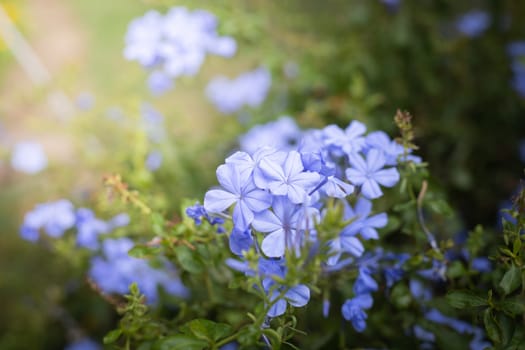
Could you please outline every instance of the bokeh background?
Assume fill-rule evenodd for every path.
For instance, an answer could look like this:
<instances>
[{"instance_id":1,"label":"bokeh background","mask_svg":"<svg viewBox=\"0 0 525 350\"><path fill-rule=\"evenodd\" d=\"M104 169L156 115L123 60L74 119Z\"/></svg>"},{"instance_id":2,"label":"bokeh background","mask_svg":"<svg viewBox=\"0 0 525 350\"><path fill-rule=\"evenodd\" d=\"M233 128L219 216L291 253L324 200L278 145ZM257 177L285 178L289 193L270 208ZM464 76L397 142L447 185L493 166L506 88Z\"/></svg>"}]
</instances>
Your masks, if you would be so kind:
<instances>
[{"instance_id":1,"label":"bokeh background","mask_svg":"<svg viewBox=\"0 0 525 350\"><path fill-rule=\"evenodd\" d=\"M22 240L18 232L25 213L39 203L66 197L82 206L99 207L107 218L123 209L103 196L102 177L110 173L121 173L130 184L149 189L150 200L166 208L167 215L176 215L183 198L199 198L214 181L214 169L235 146L240 135L256 124L271 121L282 115L292 116L302 127L319 127L332 123L345 126L354 118L366 122L370 130L380 129L396 135L393 117L398 108L413 114L419 153L428 163L435 187L441 188L463 226L472 227L476 224L497 226L498 212L519 184L525 160L525 3L511 0L458 1L448 0L333 0L329 1L295 0L277 2L229 0L168 1L164 0L0 0L4 9L49 72L50 80L35 84L25 72L4 40L0 38L0 298L4 301L0 321L0 349L61 349L81 332L100 340L117 319L112 307L99 297L81 277L85 266L66 266L60 254ZM152 8L164 12L173 5L205 9L217 15L220 34L235 37L239 49L233 58L209 56L197 76L177 80L174 88L161 96L152 95L146 85L147 74L139 64L123 59L124 39L129 22ZM221 114L207 98L204 91L209 80L218 75L234 76L261 66L271 71L272 85L263 105L227 115ZM29 175L13 166L14 153L19 142L39 143L48 160L43 170ZM152 142L141 121L145 114L160 122L161 141ZM153 150L162 154L162 165L153 171L145 163Z\"/></svg>"}]
</instances>

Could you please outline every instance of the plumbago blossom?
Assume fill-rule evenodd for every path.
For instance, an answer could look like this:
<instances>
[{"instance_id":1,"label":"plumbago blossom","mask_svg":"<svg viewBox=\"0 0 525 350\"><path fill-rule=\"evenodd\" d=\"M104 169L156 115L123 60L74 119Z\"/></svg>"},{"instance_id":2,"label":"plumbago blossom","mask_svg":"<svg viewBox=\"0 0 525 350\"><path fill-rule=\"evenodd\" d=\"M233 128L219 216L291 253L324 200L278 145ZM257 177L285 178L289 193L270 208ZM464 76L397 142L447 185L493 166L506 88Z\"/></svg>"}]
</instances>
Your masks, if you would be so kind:
<instances>
[{"instance_id":1,"label":"plumbago blossom","mask_svg":"<svg viewBox=\"0 0 525 350\"><path fill-rule=\"evenodd\" d=\"M226 114L231 114L236 112L245 106L252 107L258 107L263 103L268 93L271 83L271 74L266 68L261 67L251 71L244 73L233 79L222 76L216 77L209 82L206 89L206 94L208 98L221 113Z\"/></svg>"},{"instance_id":2,"label":"plumbago blossom","mask_svg":"<svg viewBox=\"0 0 525 350\"><path fill-rule=\"evenodd\" d=\"M151 71L151 75L148 81L148 85L153 94L159 95L170 89L173 85L173 79L182 76L192 76L198 73L204 61L207 54L211 54L226 57L232 57L236 51L236 43L233 38L226 36L219 36L217 32L217 18L211 13L204 10L197 10L191 11L184 7L173 7L164 16L155 10L148 11L145 15L134 20L129 24L125 39L126 44L123 55L126 59L139 62L142 66Z\"/></svg>"},{"instance_id":3,"label":"plumbago blossom","mask_svg":"<svg viewBox=\"0 0 525 350\"><path fill-rule=\"evenodd\" d=\"M405 257L374 253L373 258L366 254L363 241L379 239L378 229L387 226L387 213L374 213L372 201L384 195L380 187L393 187L400 179L396 167L399 161L421 161L416 157L407 158L407 152L384 134L372 133L367 137L365 124L353 120L345 130L331 124L323 129L301 131L290 117L284 120L289 132L278 132L283 120L255 128L247 134L254 139L241 138L241 150L231 155L217 170L217 177L221 187L209 190L204 197L204 204L188 208L190 216L200 223L200 216L209 221L212 217L229 218L232 222L232 229L229 234L230 250L242 260L230 259L227 265L250 276L260 276L267 299L267 316L274 317L284 314L288 304L297 307L306 305L311 297L307 284L281 285L287 274L286 261L292 255L299 257L306 252L310 256L321 250L329 252L323 264L325 273L337 272L350 264L358 268L359 275L354 285L353 297L345 302L342 309L343 317L351 322L356 330L361 331L366 327L366 310L373 305L372 292L377 291L378 285L371 275L380 271L378 264L386 262L389 268L384 271L389 287L402 277L401 262ZM344 208L344 220L348 223L335 237L317 230L327 214L328 202L336 202ZM260 257L257 270L250 266L244 254L250 250L255 251ZM288 142L291 135L296 142ZM330 303L325 304L327 313Z\"/></svg>"},{"instance_id":4,"label":"plumbago blossom","mask_svg":"<svg viewBox=\"0 0 525 350\"><path fill-rule=\"evenodd\" d=\"M42 234L54 239L64 236L68 230L74 231L77 246L93 252L88 275L101 291L105 293L117 293L124 294L128 292L129 285L135 282L140 290L146 297L147 303L152 304L156 303L158 299L158 286L162 286L165 291L169 294L185 298L189 293L180 280L176 268L166 261L162 260L163 269L156 269L149 265L147 261L129 256L128 251L136 244L130 239L125 237L116 239L109 238L108 235L117 228L127 226L131 220L126 213L121 213L106 221L99 219L92 210L85 208L76 209L69 200L63 199L57 201L39 204L25 215L20 231L22 238L32 242L38 241Z\"/></svg>"}]
</instances>

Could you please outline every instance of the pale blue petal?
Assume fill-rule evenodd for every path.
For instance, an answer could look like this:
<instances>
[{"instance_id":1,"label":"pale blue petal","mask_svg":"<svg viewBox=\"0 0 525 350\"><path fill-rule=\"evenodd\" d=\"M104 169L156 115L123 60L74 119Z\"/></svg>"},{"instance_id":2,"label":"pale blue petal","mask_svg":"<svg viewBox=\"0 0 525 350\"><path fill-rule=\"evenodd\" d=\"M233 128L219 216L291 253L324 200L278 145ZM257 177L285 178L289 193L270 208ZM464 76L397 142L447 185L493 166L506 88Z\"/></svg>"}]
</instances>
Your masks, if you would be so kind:
<instances>
[{"instance_id":1,"label":"pale blue petal","mask_svg":"<svg viewBox=\"0 0 525 350\"><path fill-rule=\"evenodd\" d=\"M237 196L229 192L222 190L210 190L205 194L204 203L204 207L207 212L214 213L220 213L227 209L234 203L238 200Z\"/></svg>"},{"instance_id":2,"label":"pale blue petal","mask_svg":"<svg viewBox=\"0 0 525 350\"><path fill-rule=\"evenodd\" d=\"M268 312L267 315L267 316L272 317L276 317L281 315L285 313L287 304L285 300L283 299L281 299L274 303Z\"/></svg>"},{"instance_id":3,"label":"pale blue petal","mask_svg":"<svg viewBox=\"0 0 525 350\"><path fill-rule=\"evenodd\" d=\"M361 197L357 202L355 206L355 212L359 217L360 218L365 218L371 213L372 207L372 202L369 200L365 198Z\"/></svg>"},{"instance_id":4,"label":"pale blue petal","mask_svg":"<svg viewBox=\"0 0 525 350\"><path fill-rule=\"evenodd\" d=\"M305 285L301 284L292 288L286 292L285 297L290 305L297 307L301 307L305 306L308 302L310 298L310 289Z\"/></svg>"},{"instance_id":5,"label":"pale blue petal","mask_svg":"<svg viewBox=\"0 0 525 350\"><path fill-rule=\"evenodd\" d=\"M384 167L386 161L383 152L377 149L373 148L369 152L368 151L366 163L367 161L367 168L369 172L374 172Z\"/></svg>"},{"instance_id":6,"label":"pale blue petal","mask_svg":"<svg viewBox=\"0 0 525 350\"><path fill-rule=\"evenodd\" d=\"M218 181L224 189L230 192L235 194L239 194L241 190L241 185L239 176L238 171L233 164L223 164L218 167L216 173Z\"/></svg>"},{"instance_id":7,"label":"pale blue petal","mask_svg":"<svg viewBox=\"0 0 525 350\"><path fill-rule=\"evenodd\" d=\"M382 192L379 186L376 181L368 179L363 183L362 188L362 192L365 197L371 199L373 199L381 197L383 193Z\"/></svg>"},{"instance_id":8,"label":"pale blue petal","mask_svg":"<svg viewBox=\"0 0 525 350\"><path fill-rule=\"evenodd\" d=\"M282 222L271 210L267 210L260 213L257 213L252 223L252 225L257 231L267 233L276 231L282 229Z\"/></svg>"},{"instance_id":9,"label":"pale blue petal","mask_svg":"<svg viewBox=\"0 0 525 350\"><path fill-rule=\"evenodd\" d=\"M366 219L364 225L369 226L371 226L377 228L381 228L386 226L388 221L388 217L386 213L380 213Z\"/></svg>"},{"instance_id":10,"label":"pale blue petal","mask_svg":"<svg viewBox=\"0 0 525 350\"><path fill-rule=\"evenodd\" d=\"M385 169L375 172L373 176L374 180L375 180L380 184L386 187L392 187L397 184L400 178L399 172L394 168L388 168L390 169Z\"/></svg>"},{"instance_id":11,"label":"pale blue petal","mask_svg":"<svg viewBox=\"0 0 525 350\"><path fill-rule=\"evenodd\" d=\"M245 202L241 200L237 202L237 204L234 209L233 214L233 222L236 229L242 230L246 230L254 219L254 215L252 211L248 207Z\"/></svg>"},{"instance_id":12,"label":"pale blue petal","mask_svg":"<svg viewBox=\"0 0 525 350\"><path fill-rule=\"evenodd\" d=\"M261 246L262 250L267 257L273 258L280 257L284 255L285 251L285 232L282 230L278 230L266 236L263 240Z\"/></svg>"},{"instance_id":13,"label":"pale blue petal","mask_svg":"<svg viewBox=\"0 0 525 350\"><path fill-rule=\"evenodd\" d=\"M378 239L379 237L378 233L377 232L374 228L370 227L363 227L360 232L362 237L367 240L372 239Z\"/></svg>"},{"instance_id":14,"label":"pale blue petal","mask_svg":"<svg viewBox=\"0 0 525 350\"><path fill-rule=\"evenodd\" d=\"M344 236L340 236L341 246L344 251L349 253L357 257L361 256L362 255L364 251L364 247L359 239L355 238L357 237L342 235Z\"/></svg>"},{"instance_id":15,"label":"pale blue petal","mask_svg":"<svg viewBox=\"0 0 525 350\"><path fill-rule=\"evenodd\" d=\"M352 184L356 185L360 185L364 183L367 179L364 172L362 172L353 168L348 168L345 173L347 178Z\"/></svg>"},{"instance_id":16,"label":"pale blue petal","mask_svg":"<svg viewBox=\"0 0 525 350\"><path fill-rule=\"evenodd\" d=\"M285 182L281 181L272 181L268 183L268 188L272 194L279 196L283 196L287 195L289 186Z\"/></svg>"},{"instance_id":17,"label":"pale blue petal","mask_svg":"<svg viewBox=\"0 0 525 350\"><path fill-rule=\"evenodd\" d=\"M260 190L253 190L245 195L243 200L246 204L253 212L257 213L269 208L272 202L272 195L266 191Z\"/></svg>"},{"instance_id":18,"label":"pale blue petal","mask_svg":"<svg viewBox=\"0 0 525 350\"><path fill-rule=\"evenodd\" d=\"M299 186L291 185L293 186L288 186L288 197L291 202L295 204L298 204L306 202L308 200L308 196L304 189Z\"/></svg>"},{"instance_id":19,"label":"pale blue petal","mask_svg":"<svg viewBox=\"0 0 525 350\"><path fill-rule=\"evenodd\" d=\"M359 173L364 174L366 174L368 169L367 170L367 165L365 161L362 157L361 155L352 153L353 154L349 154L349 161L352 167L356 169Z\"/></svg>"},{"instance_id":20,"label":"pale blue petal","mask_svg":"<svg viewBox=\"0 0 525 350\"><path fill-rule=\"evenodd\" d=\"M266 176L266 177L279 181L284 181L286 180L283 171L282 167L277 163L267 158L265 158L261 160L259 164L259 168L263 171Z\"/></svg>"},{"instance_id":21,"label":"pale blue petal","mask_svg":"<svg viewBox=\"0 0 525 350\"><path fill-rule=\"evenodd\" d=\"M292 177L297 174L301 173L304 169L301 159L300 154L296 151L290 151L283 166L284 174L285 178L289 178Z\"/></svg>"},{"instance_id":22,"label":"pale blue petal","mask_svg":"<svg viewBox=\"0 0 525 350\"><path fill-rule=\"evenodd\" d=\"M350 140L351 139L355 138L365 133L366 131L366 127L363 123L356 120L353 120L345 130L346 138L347 136Z\"/></svg>"}]
</instances>

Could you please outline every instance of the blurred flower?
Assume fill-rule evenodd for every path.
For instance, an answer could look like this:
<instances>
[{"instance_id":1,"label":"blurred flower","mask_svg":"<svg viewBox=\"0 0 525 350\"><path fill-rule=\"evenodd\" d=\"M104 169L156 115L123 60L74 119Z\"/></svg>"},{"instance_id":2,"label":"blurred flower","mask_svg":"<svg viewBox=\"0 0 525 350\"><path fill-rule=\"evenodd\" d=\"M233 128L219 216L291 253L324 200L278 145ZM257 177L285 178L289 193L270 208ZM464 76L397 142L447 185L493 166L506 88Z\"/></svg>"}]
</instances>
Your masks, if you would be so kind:
<instances>
[{"instance_id":1,"label":"blurred flower","mask_svg":"<svg viewBox=\"0 0 525 350\"><path fill-rule=\"evenodd\" d=\"M261 125L257 125L252 128L245 134L239 138L240 149L250 154L255 153L260 147L267 146L286 151L295 149L301 136L301 131L293 119L287 116L281 116L278 120Z\"/></svg>"},{"instance_id":2,"label":"blurred flower","mask_svg":"<svg viewBox=\"0 0 525 350\"><path fill-rule=\"evenodd\" d=\"M355 330L359 332L363 332L366 328L366 324L367 314L363 311L372 307L373 300L370 294L363 294L355 297L351 299L347 299L343 305L341 309L342 315L346 320L351 322Z\"/></svg>"},{"instance_id":3,"label":"blurred flower","mask_svg":"<svg viewBox=\"0 0 525 350\"><path fill-rule=\"evenodd\" d=\"M478 10L473 10L466 13L459 18L456 22L456 26L457 30L466 36L473 38L479 36L490 26L491 20L489 14L484 11Z\"/></svg>"},{"instance_id":4,"label":"blurred flower","mask_svg":"<svg viewBox=\"0 0 525 350\"><path fill-rule=\"evenodd\" d=\"M81 339L76 341L68 345L63 349L65 350L101 350L102 346L91 339L89 338L83 338Z\"/></svg>"},{"instance_id":5,"label":"blurred flower","mask_svg":"<svg viewBox=\"0 0 525 350\"><path fill-rule=\"evenodd\" d=\"M175 268L167 262L164 265L164 269L156 269L151 267L147 261L128 256L128 252L134 245L133 241L127 238L121 238L117 239L106 239L103 243L103 252L102 256L96 256L92 258L89 273L90 278L106 293L114 293L125 294L132 283L136 282L140 290L146 297L147 304L154 304L158 299L158 294L157 290L158 286L162 286L168 294L170 294L181 297L186 297L189 293L178 277Z\"/></svg>"},{"instance_id":6,"label":"blurred flower","mask_svg":"<svg viewBox=\"0 0 525 350\"><path fill-rule=\"evenodd\" d=\"M173 79L164 72L160 70L155 70L149 75L147 83L149 89L153 95L158 96L162 95L174 87Z\"/></svg>"},{"instance_id":7,"label":"blurred flower","mask_svg":"<svg viewBox=\"0 0 525 350\"><path fill-rule=\"evenodd\" d=\"M82 92L77 96L76 100L76 104L79 109L85 111L89 110L94 107L95 102L95 98L92 93L86 92Z\"/></svg>"},{"instance_id":8,"label":"blurred flower","mask_svg":"<svg viewBox=\"0 0 525 350\"><path fill-rule=\"evenodd\" d=\"M151 151L147 156L146 161L145 163L147 168L151 171L156 171L162 164L163 156L161 155L163 154L158 151Z\"/></svg>"},{"instance_id":9,"label":"blurred flower","mask_svg":"<svg viewBox=\"0 0 525 350\"><path fill-rule=\"evenodd\" d=\"M245 106L254 107L260 106L265 99L271 85L271 74L266 68L262 67L253 71L245 73L231 80L226 77L222 76L217 77L210 81L206 89L206 94L209 99L222 114L231 114L238 111Z\"/></svg>"},{"instance_id":10,"label":"blurred flower","mask_svg":"<svg viewBox=\"0 0 525 350\"><path fill-rule=\"evenodd\" d=\"M39 231L42 229L49 236L55 238L62 236L66 230L72 228L75 224L75 214L73 204L67 200L63 199L53 202L39 204L31 211L25 214L24 220L20 231L22 238L33 242L38 240L39 236Z\"/></svg>"},{"instance_id":11,"label":"blurred flower","mask_svg":"<svg viewBox=\"0 0 525 350\"><path fill-rule=\"evenodd\" d=\"M156 69L156 73L150 77L148 84L153 93L160 94L172 86L167 80L183 76L191 76L197 73L204 61L206 54L212 54L227 57L233 56L236 51L236 41L230 37L220 37L217 33L217 21L215 16L209 12L202 10L189 11L186 7L172 7L165 16L156 11L149 11L143 16L132 21L129 25L125 38L126 46L124 50L124 57L129 60L136 60L147 69Z\"/></svg>"},{"instance_id":12,"label":"blurred flower","mask_svg":"<svg viewBox=\"0 0 525 350\"><path fill-rule=\"evenodd\" d=\"M45 169L48 164L48 160L43 148L39 143L33 142L18 142L14 147L11 157L11 165L15 170L29 174L35 174Z\"/></svg>"}]
</instances>

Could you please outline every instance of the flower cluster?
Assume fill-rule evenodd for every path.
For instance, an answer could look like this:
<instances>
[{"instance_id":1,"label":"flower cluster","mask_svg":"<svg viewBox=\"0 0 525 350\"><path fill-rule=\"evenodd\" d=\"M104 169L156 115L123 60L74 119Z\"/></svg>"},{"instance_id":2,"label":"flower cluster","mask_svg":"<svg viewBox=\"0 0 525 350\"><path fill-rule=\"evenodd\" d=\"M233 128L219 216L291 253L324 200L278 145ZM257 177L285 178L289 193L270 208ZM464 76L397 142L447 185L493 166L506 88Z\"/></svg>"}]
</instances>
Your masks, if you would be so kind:
<instances>
[{"instance_id":1,"label":"flower cluster","mask_svg":"<svg viewBox=\"0 0 525 350\"><path fill-rule=\"evenodd\" d=\"M200 10L190 11L184 7L173 7L165 15L153 10L148 12L143 16L134 20L130 23L125 38L126 44L124 55L126 59L138 61L144 67L153 70L148 82L150 88L154 94L161 94L171 88L173 83L172 79L182 76L193 76L199 71L208 53L226 57L232 57L236 50L236 42L232 37L220 37L217 32L217 18L208 11Z\"/></svg>"},{"instance_id":2,"label":"flower cluster","mask_svg":"<svg viewBox=\"0 0 525 350\"><path fill-rule=\"evenodd\" d=\"M206 94L208 98L221 113L226 114L231 114L238 111L245 106L254 107L260 106L266 97L271 84L271 74L266 68L262 67L243 74L232 80L222 76L217 77L210 81L206 89Z\"/></svg>"},{"instance_id":3,"label":"flower cluster","mask_svg":"<svg viewBox=\"0 0 525 350\"><path fill-rule=\"evenodd\" d=\"M11 157L11 164L14 170L29 174L35 174L40 172L46 168L48 164L48 159L43 148L39 143L27 141L16 143L13 149Z\"/></svg>"},{"instance_id":4,"label":"flower cluster","mask_svg":"<svg viewBox=\"0 0 525 350\"><path fill-rule=\"evenodd\" d=\"M263 146L249 152L239 151L230 156L217 170L217 177L221 188L209 190L205 195L204 206L206 214L229 217L230 209L233 226L230 236L230 249L243 260L244 252L252 248L260 254L259 273L264 282L268 277L267 265L276 264L281 267L269 274L283 279L286 275L286 259L289 254L301 255L305 248L315 254L320 245L325 245L330 252L325 265L328 271L340 270L342 256L346 258L345 262L355 263L359 268L360 273L354 287L355 298L346 302L342 314L354 323L356 329L364 329L364 318L362 309L371 307L371 292L377 290L377 284L371 277L372 270L359 262L365 250L361 240L378 239L377 229L386 226L387 218L386 213L372 214L372 200L383 196L382 187L392 187L399 181L399 174L395 166L402 160L421 161L416 157L409 158L403 148L384 133L371 133L365 136L366 128L361 122L354 121L344 130L333 124L322 129L301 131L297 128L290 128L298 141L293 145L285 140L277 140L281 134L286 140L290 134L274 132L273 147L264 146L264 140L273 128L279 129L280 121L265 126L265 132L252 134L262 134L261 140L254 139L254 143ZM309 290L305 284L284 287L280 285L271 289L264 288L272 305L267 314L272 317L282 315L286 309L286 301L294 306L305 305L309 298ZM327 211L326 204L328 200L340 202L344 209L344 219L350 223L335 237L326 237L325 232L317 232L317 224L323 221ZM354 207L349 203L348 198L355 202ZM284 122L288 124L293 122L289 119ZM282 149L274 147L284 145Z\"/></svg>"},{"instance_id":5,"label":"flower cluster","mask_svg":"<svg viewBox=\"0 0 525 350\"><path fill-rule=\"evenodd\" d=\"M89 276L97 285L101 289L106 293L116 293L123 294L127 293L130 285L135 282L142 294L144 294L148 304L154 304L158 299L158 286L162 286L167 293L173 295L181 297L186 297L189 293L180 280L174 267L168 263L164 261L164 269L156 269L150 266L147 261L129 256L128 251L134 246L134 242L127 238L120 238L118 239L107 239L103 241L102 246L103 256L94 256L91 261L91 267L89 271Z\"/></svg>"},{"instance_id":6,"label":"flower cluster","mask_svg":"<svg viewBox=\"0 0 525 350\"><path fill-rule=\"evenodd\" d=\"M53 202L39 204L31 211L25 214L23 225L22 224L20 231L22 238L34 242L38 241L41 231L50 237L55 238L62 237L66 231L76 226L77 231L76 240L77 246L86 248L91 250L95 250L99 248L99 237L100 235L109 233L116 228L128 225L129 221L128 215L124 213L116 216L108 221L99 220L90 209L83 208L75 209L74 205L68 200L63 199Z\"/></svg>"}]
</instances>

